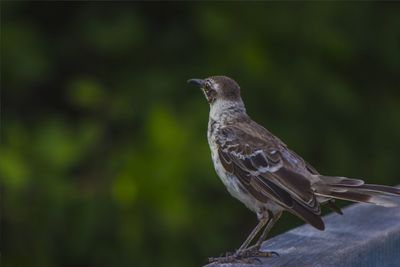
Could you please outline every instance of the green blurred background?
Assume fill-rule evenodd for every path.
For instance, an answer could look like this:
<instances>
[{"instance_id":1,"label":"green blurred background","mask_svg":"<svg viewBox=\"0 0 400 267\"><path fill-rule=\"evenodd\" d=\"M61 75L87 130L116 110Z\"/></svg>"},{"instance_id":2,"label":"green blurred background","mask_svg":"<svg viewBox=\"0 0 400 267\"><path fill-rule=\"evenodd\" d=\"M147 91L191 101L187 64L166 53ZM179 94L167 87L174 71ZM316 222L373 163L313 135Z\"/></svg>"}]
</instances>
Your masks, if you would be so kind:
<instances>
[{"instance_id":1,"label":"green blurred background","mask_svg":"<svg viewBox=\"0 0 400 267\"><path fill-rule=\"evenodd\" d=\"M399 184L400 116L400 5L396 3L295 3L92 3L30 3L1 1L1 156L0 160L2 220L1 250L4 266L201 266L207 258L238 247L256 223L256 217L235 199L231 198L214 172L206 139L208 106L200 91L186 84L187 79L221 74L230 76L239 82L250 115L273 132L323 173L364 178L371 183ZM303 222L291 215L285 215L273 231L274 236Z\"/></svg>"}]
</instances>

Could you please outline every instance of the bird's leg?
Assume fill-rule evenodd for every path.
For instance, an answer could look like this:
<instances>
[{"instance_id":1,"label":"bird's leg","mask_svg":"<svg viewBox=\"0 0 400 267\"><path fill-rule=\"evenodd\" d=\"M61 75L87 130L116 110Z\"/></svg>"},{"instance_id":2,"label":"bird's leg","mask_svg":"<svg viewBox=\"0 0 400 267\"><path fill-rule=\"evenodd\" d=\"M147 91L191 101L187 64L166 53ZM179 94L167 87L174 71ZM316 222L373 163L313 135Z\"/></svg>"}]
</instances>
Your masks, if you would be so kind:
<instances>
[{"instance_id":1,"label":"bird's leg","mask_svg":"<svg viewBox=\"0 0 400 267\"><path fill-rule=\"evenodd\" d=\"M238 250L238 252L243 250L247 248L251 242L256 236L263 227L270 221L269 217L264 217L266 218L262 218L257 225L252 231L245 241L243 243Z\"/></svg>"},{"instance_id":2,"label":"bird's leg","mask_svg":"<svg viewBox=\"0 0 400 267\"><path fill-rule=\"evenodd\" d=\"M260 236L255 245L258 249L259 249L262 243L266 238L269 232L275 224L280 218L283 212L281 211L280 211L277 213L272 215L272 218L268 223L263 232Z\"/></svg>"},{"instance_id":3,"label":"bird's leg","mask_svg":"<svg viewBox=\"0 0 400 267\"><path fill-rule=\"evenodd\" d=\"M239 262L252 263L254 259L249 259L252 257L266 257L279 256L279 254L275 252L271 251L261 251L259 250L263 241L265 240L269 232L277 221L279 220L283 212L281 211L277 213L267 217L262 218L257 225L252 231L248 237L238 250L233 254L228 254L224 257L213 258L209 258L209 262L218 262L222 263ZM249 245L257 235L264 226L265 227L262 233L255 244L249 247Z\"/></svg>"},{"instance_id":4,"label":"bird's leg","mask_svg":"<svg viewBox=\"0 0 400 267\"><path fill-rule=\"evenodd\" d=\"M241 255L243 251L246 251L249 245L257 235L264 226L270 221L269 217L264 217L259 220L259 221L255 228L254 228L250 234L240 247L235 253L228 253L227 252L225 256L217 257L213 257L209 258L209 262L218 262L222 263L231 262L237 261L238 259L243 257Z\"/></svg>"},{"instance_id":5,"label":"bird's leg","mask_svg":"<svg viewBox=\"0 0 400 267\"><path fill-rule=\"evenodd\" d=\"M241 256L244 257L250 257L254 256L265 257L269 257L274 255L278 255L279 257L279 254L275 252L264 252L259 250L263 241L265 240L269 232L277 221L278 221L282 214L282 210L274 215L273 213L271 220L269 220L262 233L256 243L256 244L241 251Z\"/></svg>"}]
</instances>

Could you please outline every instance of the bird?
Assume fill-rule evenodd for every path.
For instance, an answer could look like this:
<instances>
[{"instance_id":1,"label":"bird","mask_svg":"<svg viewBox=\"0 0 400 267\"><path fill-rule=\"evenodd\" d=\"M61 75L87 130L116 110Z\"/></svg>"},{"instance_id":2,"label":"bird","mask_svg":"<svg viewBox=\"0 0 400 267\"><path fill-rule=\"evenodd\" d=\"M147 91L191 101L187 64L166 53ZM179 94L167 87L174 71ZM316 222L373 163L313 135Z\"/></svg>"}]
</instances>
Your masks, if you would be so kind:
<instances>
[{"instance_id":1,"label":"bird","mask_svg":"<svg viewBox=\"0 0 400 267\"><path fill-rule=\"evenodd\" d=\"M338 176L332 176L322 175L313 167L268 130L251 119L247 114L245 106L241 96L241 90L237 82L226 76L212 76L204 79L191 79L186 82L200 88L204 95L210 107L207 136L215 171L231 195L236 198L257 215L258 223L240 247L234 253L226 253L225 256L209 258L209 262L231 262L260 257L270 257L278 253L259 250L261 245L274 225L279 219L284 211L288 211L319 230L324 230L325 226L321 216L321 206L325 205L336 213L342 214L341 210L335 203L335 199L367 203L388 207L397 206L396 197L400 197L400 189L395 187L372 184L366 184L363 180Z\"/></svg>"}]
</instances>

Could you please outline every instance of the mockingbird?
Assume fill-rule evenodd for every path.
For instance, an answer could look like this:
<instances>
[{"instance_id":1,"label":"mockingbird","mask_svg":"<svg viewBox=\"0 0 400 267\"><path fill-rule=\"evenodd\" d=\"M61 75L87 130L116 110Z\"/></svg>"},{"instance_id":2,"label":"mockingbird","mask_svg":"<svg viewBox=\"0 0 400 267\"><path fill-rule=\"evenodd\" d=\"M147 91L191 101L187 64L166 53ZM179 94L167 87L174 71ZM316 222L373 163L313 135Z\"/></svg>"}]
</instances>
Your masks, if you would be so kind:
<instances>
[{"instance_id":1,"label":"mockingbird","mask_svg":"<svg viewBox=\"0 0 400 267\"><path fill-rule=\"evenodd\" d=\"M275 252L263 252L258 249L272 227L280 217L283 211L288 211L320 230L324 230L324 223L321 218L321 204L325 204L333 211L342 214L340 208L335 205L334 199L341 199L358 202L370 203L387 207L396 206L392 196L400 196L400 189L388 186L368 184L364 184L364 180L342 177L321 175L313 167L285 145L282 141L260 125L255 122L247 115L245 107L240 95L240 87L234 80L225 76L214 76L204 79L191 79L187 82L201 88L210 106L208 129L208 138L212 159L216 172L231 195L243 202L249 209L256 213L259 220L257 225L237 251L224 257L208 259L212 261L227 262L247 259L258 256L271 256ZM254 239L261 232L258 239ZM253 240L255 244L251 246Z\"/></svg>"}]
</instances>

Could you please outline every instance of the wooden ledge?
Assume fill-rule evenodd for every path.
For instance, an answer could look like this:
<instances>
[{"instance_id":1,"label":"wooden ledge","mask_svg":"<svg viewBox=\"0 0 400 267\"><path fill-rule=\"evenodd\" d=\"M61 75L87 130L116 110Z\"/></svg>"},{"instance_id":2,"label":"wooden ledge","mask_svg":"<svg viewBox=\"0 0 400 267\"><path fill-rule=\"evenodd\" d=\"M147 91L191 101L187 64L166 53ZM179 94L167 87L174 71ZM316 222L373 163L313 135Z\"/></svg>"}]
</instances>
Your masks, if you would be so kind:
<instances>
[{"instance_id":1,"label":"wooden ledge","mask_svg":"<svg viewBox=\"0 0 400 267\"><path fill-rule=\"evenodd\" d=\"M233 264L208 264L207 267L230 267L271 266L288 266L303 267L307 266L322 267L328 266L341 267L400 267L400 206L393 208L387 208L365 204L354 204L343 209L344 215L330 214L324 217L326 227L325 231L320 231L315 229L308 225L304 225L268 240L262 244L262 251L276 251L280 256L269 258L260 258L260 262L256 262L252 264L237 263Z\"/></svg>"}]
</instances>

